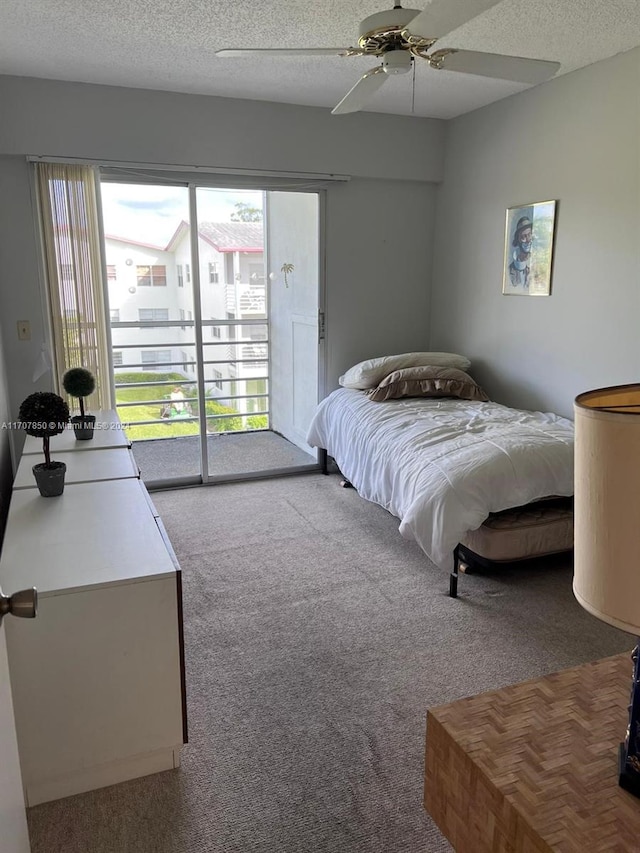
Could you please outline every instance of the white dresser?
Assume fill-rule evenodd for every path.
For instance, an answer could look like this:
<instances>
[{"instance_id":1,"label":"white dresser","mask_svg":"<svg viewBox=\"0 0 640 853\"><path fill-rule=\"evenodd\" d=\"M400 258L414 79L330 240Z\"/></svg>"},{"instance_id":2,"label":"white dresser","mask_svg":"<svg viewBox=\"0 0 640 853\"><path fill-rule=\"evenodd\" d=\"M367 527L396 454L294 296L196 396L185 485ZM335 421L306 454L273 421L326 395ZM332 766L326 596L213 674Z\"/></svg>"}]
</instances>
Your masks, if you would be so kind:
<instances>
[{"instance_id":1,"label":"white dresser","mask_svg":"<svg viewBox=\"0 0 640 853\"><path fill-rule=\"evenodd\" d=\"M186 708L182 628L180 570L159 518L141 480L131 476L94 482L67 483L61 497L42 498L36 488L18 488L13 491L0 567L0 585L9 591L35 585L40 598L36 620L6 620L6 630L19 750L26 802L29 806L178 766L182 744L186 741ZM116 453L131 454L125 442ZM107 454L107 450L96 447L95 454Z\"/></svg>"},{"instance_id":2,"label":"white dresser","mask_svg":"<svg viewBox=\"0 0 640 853\"><path fill-rule=\"evenodd\" d=\"M125 446L98 450L91 453L87 452L57 451L52 454L52 460L66 463L65 486L80 483L95 483L107 480L138 478L140 473L130 449ZM32 469L32 467L45 459L29 453L21 458L13 485L13 489L38 488Z\"/></svg>"}]
</instances>

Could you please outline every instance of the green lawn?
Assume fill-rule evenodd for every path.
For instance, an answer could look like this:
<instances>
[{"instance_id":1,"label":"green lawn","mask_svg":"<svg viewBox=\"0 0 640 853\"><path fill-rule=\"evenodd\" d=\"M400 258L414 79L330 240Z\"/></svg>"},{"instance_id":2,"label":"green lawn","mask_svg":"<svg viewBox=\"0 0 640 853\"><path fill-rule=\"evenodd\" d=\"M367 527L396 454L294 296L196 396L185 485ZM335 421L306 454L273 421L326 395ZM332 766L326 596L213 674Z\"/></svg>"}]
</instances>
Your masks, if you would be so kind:
<instances>
[{"instance_id":1,"label":"green lawn","mask_svg":"<svg viewBox=\"0 0 640 853\"><path fill-rule=\"evenodd\" d=\"M116 384L116 408L122 423L126 424L133 421L158 419L157 423L131 426L126 429L127 436L131 441L139 440L194 435L199 434L199 424L197 420L190 421L176 415L160 419L164 404L155 402L146 404L143 401L166 400L169 404L171 391L176 387L176 382L184 381L184 376L177 373L161 373L155 372L132 372L115 374L116 383L148 382L162 382L167 384L126 388L118 388ZM243 430L242 418L235 409L224 406L210 399L206 404L206 415L228 415L227 417L208 420L208 432L223 432ZM251 429L263 429L268 427L267 416L252 416L247 419L247 426ZM195 385L180 385L186 398L195 398L197 394ZM197 398L189 401L192 415L197 418L199 411ZM130 406L123 406L119 404L140 401L140 405Z\"/></svg>"}]
</instances>

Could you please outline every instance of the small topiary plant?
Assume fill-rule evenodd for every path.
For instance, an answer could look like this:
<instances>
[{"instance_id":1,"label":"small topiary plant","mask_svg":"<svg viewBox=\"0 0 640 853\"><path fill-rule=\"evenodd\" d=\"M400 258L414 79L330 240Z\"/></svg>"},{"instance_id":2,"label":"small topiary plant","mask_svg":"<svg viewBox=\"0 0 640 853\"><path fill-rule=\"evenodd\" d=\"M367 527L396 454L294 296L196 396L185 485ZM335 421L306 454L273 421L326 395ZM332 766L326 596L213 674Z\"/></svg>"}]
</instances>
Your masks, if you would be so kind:
<instances>
[{"instance_id":1,"label":"small topiary plant","mask_svg":"<svg viewBox=\"0 0 640 853\"><path fill-rule=\"evenodd\" d=\"M68 405L59 395L51 392L35 392L27 397L20 406L18 417L28 435L43 438L43 450L45 458L44 466L48 469L54 468L61 463L52 462L50 456L50 437L63 432L70 417Z\"/></svg>"},{"instance_id":2,"label":"small topiary plant","mask_svg":"<svg viewBox=\"0 0 640 853\"><path fill-rule=\"evenodd\" d=\"M92 394L95 388L95 379L91 371L85 368L79 367L69 369L64 375L62 380L64 389L69 395L78 398L80 409L80 417L84 420L85 416L84 399Z\"/></svg>"}]
</instances>

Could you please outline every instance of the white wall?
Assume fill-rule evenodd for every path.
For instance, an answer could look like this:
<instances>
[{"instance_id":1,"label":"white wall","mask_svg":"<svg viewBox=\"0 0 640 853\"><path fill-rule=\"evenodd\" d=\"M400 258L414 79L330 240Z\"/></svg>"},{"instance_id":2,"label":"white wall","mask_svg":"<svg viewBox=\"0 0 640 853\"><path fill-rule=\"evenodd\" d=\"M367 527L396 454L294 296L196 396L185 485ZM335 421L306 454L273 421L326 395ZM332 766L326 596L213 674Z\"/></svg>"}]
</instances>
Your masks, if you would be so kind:
<instances>
[{"instance_id":1,"label":"white wall","mask_svg":"<svg viewBox=\"0 0 640 853\"><path fill-rule=\"evenodd\" d=\"M428 349L430 283L436 186L399 181L358 179L330 189L327 201L327 344L329 385L333 386L338 375L351 365L363 359L391 353Z\"/></svg>"},{"instance_id":2,"label":"white wall","mask_svg":"<svg viewBox=\"0 0 640 853\"><path fill-rule=\"evenodd\" d=\"M574 396L589 388L640 381L640 112L640 48L556 79L448 123L445 176L439 195L430 323L432 348L464 352L472 361L472 371L495 400L522 407L552 410L571 417ZM558 199L554 270L551 297L502 296L505 208L546 199Z\"/></svg>"},{"instance_id":3,"label":"white wall","mask_svg":"<svg viewBox=\"0 0 640 853\"><path fill-rule=\"evenodd\" d=\"M356 176L350 183L331 186L328 192L326 240L328 355L327 388L335 387L338 375L353 362L379 353L427 345L431 231L435 202L435 184L442 176L444 125L442 121L366 113L337 117L323 109L24 78L0 77L0 252L7 259L0 273L0 314L8 361L11 409L14 413L22 398L34 389L30 377L41 345L44 326L40 304L37 256L25 155L63 156L104 160L266 170L340 173ZM32 342L17 342L16 321L31 319L33 333Z\"/></svg>"},{"instance_id":4,"label":"white wall","mask_svg":"<svg viewBox=\"0 0 640 853\"><path fill-rule=\"evenodd\" d=\"M120 161L331 173L437 182L441 178L444 126L443 121L368 113L360 113L339 117L331 116L328 109L263 102L16 77L0 76L0 104L3 112L0 127L0 154L35 154L109 159Z\"/></svg>"}]
</instances>

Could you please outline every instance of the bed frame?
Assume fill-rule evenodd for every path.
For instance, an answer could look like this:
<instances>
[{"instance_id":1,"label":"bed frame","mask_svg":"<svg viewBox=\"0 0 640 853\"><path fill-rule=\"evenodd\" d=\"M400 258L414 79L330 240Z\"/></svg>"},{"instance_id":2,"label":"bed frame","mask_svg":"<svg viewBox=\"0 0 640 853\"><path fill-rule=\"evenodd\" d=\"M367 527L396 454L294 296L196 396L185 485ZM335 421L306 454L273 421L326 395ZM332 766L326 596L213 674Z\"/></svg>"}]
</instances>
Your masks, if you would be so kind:
<instances>
[{"instance_id":1,"label":"bed frame","mask_svg":"<svg viewBox=\"0 0 640 853\"><path fill-rule=\"evenodd\" d=\"M459 574L471 572L476 569L491 569L500 565L504 566L543 556L571 551L573 547L573 498L553 497L490 515L486 522L481 526L479 534L475 532L466 540L458 544L454 550L454 567L449 578L449 596L457 598ZM329 474L327 449L318 448L318 461L323 474ZM347 479L341 479L341 485L347 487L352 485ZM499 558L494 557L496 553L501 554Z\"/></svg>"},{"instance_id":2,"label":"bed frame","mask_svg":"<svg viewBox=\"0 0 640 853\"><path fill-rule=\"evenodd\" d=\"M536 558L571 551L573 547L573 497L552 497L490 515L478 531L473 531L454 549L454 567L450 576L449 595L456 598L459 573L466 573L478 569L491 569L501 565L505 566Z\"/></svg>"}]
</instances>

